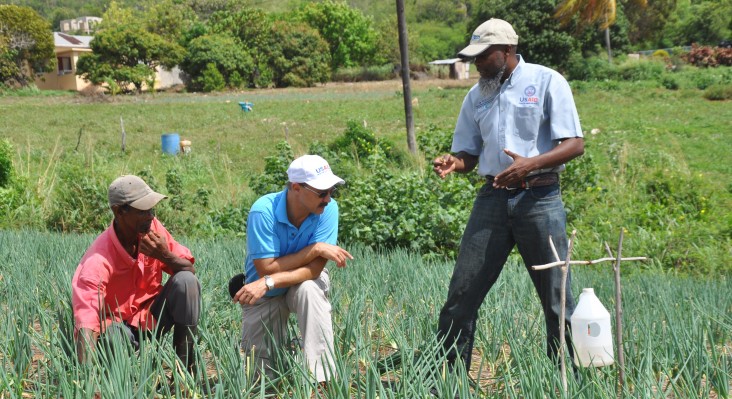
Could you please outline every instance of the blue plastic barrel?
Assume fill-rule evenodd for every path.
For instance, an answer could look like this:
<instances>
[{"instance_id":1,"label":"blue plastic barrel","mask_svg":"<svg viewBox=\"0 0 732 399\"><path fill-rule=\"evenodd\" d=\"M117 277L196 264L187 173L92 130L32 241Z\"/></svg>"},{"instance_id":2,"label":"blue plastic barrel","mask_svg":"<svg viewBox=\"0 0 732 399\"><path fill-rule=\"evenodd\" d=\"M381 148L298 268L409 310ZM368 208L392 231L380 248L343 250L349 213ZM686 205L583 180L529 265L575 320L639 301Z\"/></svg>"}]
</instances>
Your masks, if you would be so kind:
<instances>
[{"instance_id":1,"label":"blue plastic barrel","mask_svg":"<svg viewBox=\"0 0 732 399\"><path fill-rule=\"evenodd\" d=\"M168 133L161 136L162 148L162 152L165 154L175 155L179 153L180 149L180 137L178 133Z\"/></svg>"}]
</instances>

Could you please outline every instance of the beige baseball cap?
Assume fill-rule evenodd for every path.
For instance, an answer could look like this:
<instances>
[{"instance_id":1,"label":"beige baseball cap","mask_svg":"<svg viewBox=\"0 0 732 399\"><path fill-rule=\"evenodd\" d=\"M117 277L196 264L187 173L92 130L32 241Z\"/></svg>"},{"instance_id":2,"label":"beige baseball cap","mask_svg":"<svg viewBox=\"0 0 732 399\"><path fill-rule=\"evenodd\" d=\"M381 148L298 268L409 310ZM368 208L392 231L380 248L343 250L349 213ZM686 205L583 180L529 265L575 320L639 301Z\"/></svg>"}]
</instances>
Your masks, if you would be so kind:
<instances>
[{"instance_id":1,"label":"beige baseball cap","mask_svg":"<svg viewBox=\"0 0 732 399\"><path fill-rule=\"evenodd\" d=\"M469 45L457 54L462 57L469 58L475 57L487 49L492 45L518 45L518 36L511 25L507 22L500 19L492 18L482 24L474 31Z\"/></svg>"},{"instance_id":2,"label":"beige baseball cap","mask_svg":"<svg viewBox=\"0 0 732 399\"><path fill-rule=\"evenodd\" d=\"M326 190L338 184L344 184L345 181L333 173L327 161L321 157L316 155L304 155L294 160L290 165L287 171L289 181L293 183L304 183L318 190Z\"/></svg>"},{"instance_id":3,"label":"beige baseball cap","mask_svg":"<svg viewBox=\"0 0 732 399\"><path fill-rule=\"evenodd\" d=\"M154 191L139 177L132 175L125 175L114 180L109 187L108 192L108 197L110 206L119 205L128 205L136 209L143 210L148 210L152 208L161 200L168 197Z\"/></svg>"}]
</instances>

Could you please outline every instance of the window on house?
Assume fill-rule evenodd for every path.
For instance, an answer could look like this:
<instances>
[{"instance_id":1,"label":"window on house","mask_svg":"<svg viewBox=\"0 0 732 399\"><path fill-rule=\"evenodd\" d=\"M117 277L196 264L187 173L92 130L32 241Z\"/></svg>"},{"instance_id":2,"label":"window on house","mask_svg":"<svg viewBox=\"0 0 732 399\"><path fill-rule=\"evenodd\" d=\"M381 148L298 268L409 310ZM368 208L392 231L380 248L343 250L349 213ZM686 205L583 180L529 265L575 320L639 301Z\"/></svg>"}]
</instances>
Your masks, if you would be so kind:
<instances>
[{"instance_id":1,"label":"window on house","mask_svg":"<svg viewBox=\"0 0 732 399\"><path fill-rule=\"evenodd\" d=\"M72 70L71 57L57 57L58 69L58 74L61 75L68 74L73 72Z\"/></svg>"}]
</instances>

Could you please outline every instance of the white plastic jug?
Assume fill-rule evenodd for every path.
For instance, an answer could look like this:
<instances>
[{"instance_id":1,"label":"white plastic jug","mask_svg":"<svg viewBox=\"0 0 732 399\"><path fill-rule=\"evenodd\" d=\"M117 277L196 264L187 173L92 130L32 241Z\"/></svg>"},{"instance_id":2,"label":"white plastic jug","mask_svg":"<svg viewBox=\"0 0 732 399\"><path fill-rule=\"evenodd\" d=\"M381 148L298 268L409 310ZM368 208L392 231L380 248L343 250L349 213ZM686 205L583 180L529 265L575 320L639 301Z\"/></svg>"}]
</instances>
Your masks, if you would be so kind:
<instances>
[{"instance_id":1,"label":"white plastic jug","mask_svg":"<svg viewBox=\"0 0 732 399\"><path fill-rule=\"evenodd\" d=\"M586 367L591 366L606 366L614 363L613 347L610 317L609 313L596 296L592 288L584 288L580 295L578 303L571 318L572 338L575 349L575 364Z\"/></svg>"}]
</instances>

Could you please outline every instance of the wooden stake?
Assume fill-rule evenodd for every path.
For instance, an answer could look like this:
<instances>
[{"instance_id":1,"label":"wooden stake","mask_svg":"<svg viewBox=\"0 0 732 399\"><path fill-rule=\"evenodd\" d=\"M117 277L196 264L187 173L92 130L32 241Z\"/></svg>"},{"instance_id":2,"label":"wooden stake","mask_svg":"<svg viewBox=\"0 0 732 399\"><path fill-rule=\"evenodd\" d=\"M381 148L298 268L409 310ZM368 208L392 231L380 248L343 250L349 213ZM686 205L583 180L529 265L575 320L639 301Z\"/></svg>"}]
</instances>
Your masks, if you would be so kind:
<instances>
[{"instance_id":1,"label":"wooden stake","mask_svg":"<svg viewBox=\"0 0 732 399\"><path fill-rule=\"evenodd\" d=\"M76 146L74 150L74 152L77 152L78 150L79 145L83 130L83 127L81 127L78 133L77 142Z\"/></svg>"},{"instance_id":2,"label":"wooden stake","mask_svg":"<svg viewBox=\"0 0 732 399\"><path fill-rule=\"evenodd\" d=\"M122 152L125 152L126 150L126 132L125 132L123 119L124 118L120 117L121 131L121 148Z\"/></svg>"},{"instance_id":3,"label":"wooden stake","mask_svg":"<svg viewBox=\"0 0 732 399\"><path fill-rule=\"evenodd\" d=\"M559 350L560 364L560 368L562 380L562 384L565 395L567 394L568 386L567 388L566 366L565 353L566 341L565 336L566 324L565 320L566 316L566 283L572 250L576 234L576 230L573 230L569 243L565 264L561 267L562 277L560 299L560 329L559 333L560 337L560 346Z\"/></svg>"},{"instance_id":4,"label":"wooden stake","mask_svg":"<svg viewBox=\"0 0 732 399\"><path fill-rule=\"evenodd\" d=\"M618 357L617 359L618 365L618 389L617 393L618 397L622 397L622 393L625 384L623 340L622 338L623 334L622 308L621 299L620 265L623 241L624 228L620 228L620 232L617 252L617 256L614 269L615 279L616 311L616 341Z\"/></svg>"}]
</instances>

